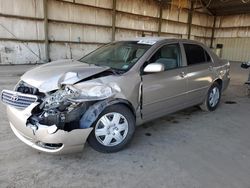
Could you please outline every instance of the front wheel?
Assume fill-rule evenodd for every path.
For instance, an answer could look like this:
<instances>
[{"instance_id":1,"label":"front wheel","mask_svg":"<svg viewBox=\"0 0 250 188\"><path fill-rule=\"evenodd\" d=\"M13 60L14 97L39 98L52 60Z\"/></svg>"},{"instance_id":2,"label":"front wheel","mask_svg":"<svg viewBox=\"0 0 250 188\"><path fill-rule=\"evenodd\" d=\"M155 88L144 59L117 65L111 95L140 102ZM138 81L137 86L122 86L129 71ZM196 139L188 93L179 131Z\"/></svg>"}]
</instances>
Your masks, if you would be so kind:
<instances>
[{"instance_id":1,"label":"front wheel","mask_svg":"<svg viewBox=\"0 0 250 188\"><path fill-rule=\"evenodd\" d=\"M99 116L96 122L95 122L93 130L90 135L88 139L88 141L91 147L96 150L100 152L107 153L116 152L124 148L129 142L132 138L135 130L135 118L130 109L123 105L117 104L118 105L113 105L106 108Z\"/></svg>"},{"instance_id":2,"label":"front wheel","mask_svg":"<svg viewBox=\"0 0 250 188\"><path fill-rule=\"evenodd\" d=\"M216 110L216 109L218 106L220 102L221 96L221 88L219 84L217 83L213 83L213 84L208 91L206 98L202 105L200 106L202 110L208 111L212 111Z\"/></svg>"}]
</instances>

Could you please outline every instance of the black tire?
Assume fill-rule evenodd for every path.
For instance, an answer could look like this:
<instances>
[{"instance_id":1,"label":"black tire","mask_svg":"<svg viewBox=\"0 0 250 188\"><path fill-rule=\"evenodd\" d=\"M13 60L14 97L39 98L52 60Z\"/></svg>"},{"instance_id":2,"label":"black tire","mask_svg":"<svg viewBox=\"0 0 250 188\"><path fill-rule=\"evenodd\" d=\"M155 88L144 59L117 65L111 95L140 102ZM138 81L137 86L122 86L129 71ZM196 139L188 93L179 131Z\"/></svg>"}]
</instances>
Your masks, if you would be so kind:
<instances>
[{"instance_id":1,"label":"black tire","mask_svg":"<svg viewBox=\"0 0 250 188\"><path fill-rule=\"evenodd\" d=\"M120 104L114 104L116 105L109 106L101 113L97 119L93 124L93 129L88 138L88 142L91 147L95 150L104 153L112 153L117 152L123 149L131 141L134 134L135 128L135 118L130 109L124 105ZM114 112L117 113L121 114L127 121L128 127L126 135L122 141L122 142L116 145L112 146L106 146L101 143L97 139L97 138L95 134L95 129L100 118L107 114L114 113Z\"/></svg>"},{"instance_id":2,"label":"black tire","mask_svg":"<svg viewBox=\"0 0 250 188\"><path fill-rule=\"evenodd\" d=\"M205 111L215 111L219 105L221 97L221 86L216 82L212 84L212 85L208 91L208 92L204 101L202 105L200 105L201 109ZM217 103L215 105L211 105L210 101L209 103L210 99L210 95L212 91L213 92L214 89L218 89L219 95L219 97Z\"/></svg>"}]
</instances>

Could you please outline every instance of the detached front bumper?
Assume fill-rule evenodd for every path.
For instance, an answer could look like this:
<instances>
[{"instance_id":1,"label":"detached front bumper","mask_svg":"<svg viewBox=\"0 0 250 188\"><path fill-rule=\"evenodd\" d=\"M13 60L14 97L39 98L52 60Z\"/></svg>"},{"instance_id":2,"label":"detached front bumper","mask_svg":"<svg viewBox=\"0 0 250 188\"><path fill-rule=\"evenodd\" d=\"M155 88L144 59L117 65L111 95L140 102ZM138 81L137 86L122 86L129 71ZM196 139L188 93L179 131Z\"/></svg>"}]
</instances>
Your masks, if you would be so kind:
<instances>
[{"instance_id":1,"label":"detached front bumper","mask_svg":"<svg viewBox=\"0 0 250 188\"><path fill-rule=\"evenodd\" d=\"M27 119L31 116L31 112L34 107L38 105L38 103L33 103L24 110L20 110L16 108L11 106L7 106L7 113L11 128L17 137L26 144L40 151L50 153L58 154L74 152L81 151L83 148L85 143L88 136L92 130L92 128L80 129L75 129L69 132L62 130L58 129L57 131L51 129L56 127L54 126L48 126L40 124L36 125L36 129L34 129L34 125L27 123Z\"/></svg>"}]
</instances>

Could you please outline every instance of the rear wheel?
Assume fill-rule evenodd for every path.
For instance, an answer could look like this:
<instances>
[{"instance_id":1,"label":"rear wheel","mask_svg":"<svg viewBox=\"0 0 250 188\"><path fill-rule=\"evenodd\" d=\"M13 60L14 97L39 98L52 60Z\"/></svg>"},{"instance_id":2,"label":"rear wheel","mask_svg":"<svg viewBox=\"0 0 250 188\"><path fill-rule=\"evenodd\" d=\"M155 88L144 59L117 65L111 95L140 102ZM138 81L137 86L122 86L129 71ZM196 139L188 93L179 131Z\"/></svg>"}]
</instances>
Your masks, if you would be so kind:
<instances>
[{"instance_id":1,"label":"rear wheel","mask_svg":"<svg viewBox=\"0 0 250 188\"><path fill-rule=\"evenodd\" d=\"M208 91L206 98L202 105L200 106L202 110L208 111L212 111L216 110L216 109L218 106L220 102L221 96L221 88L219 84L215 82L210 88Z\"/></svg>"},{"instance_id":2,"label":"rear wheel","mask_svg":"<svg viewBox=\"0 0 250 188\"><path fill-rule=\"evenodd\" d=\"M91 147L97 151L107 153L116 152L124 148L129 142L132 138L135 130L135 120L134 116L130 110L126 106L122 105L118 104L120 105L115 105L107 107L100 115L94 125L94 128L90 135L88 139L88 141Z\"/></svg>"}]
</instances>

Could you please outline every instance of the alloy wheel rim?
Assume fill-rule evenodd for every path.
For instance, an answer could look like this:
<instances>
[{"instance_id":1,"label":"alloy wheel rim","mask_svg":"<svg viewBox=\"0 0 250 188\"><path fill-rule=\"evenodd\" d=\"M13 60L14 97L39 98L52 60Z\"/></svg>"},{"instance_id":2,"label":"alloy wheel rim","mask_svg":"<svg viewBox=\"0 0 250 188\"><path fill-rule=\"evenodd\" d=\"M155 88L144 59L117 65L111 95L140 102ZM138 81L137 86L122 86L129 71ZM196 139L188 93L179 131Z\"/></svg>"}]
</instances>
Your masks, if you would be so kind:
<instances>
[{"instance_id":1,"label":"alloy wheel rim","mask_svg":"<svg viewBox=\"0 0 250 188\"><path fill-rule=\"evenodd\" d=\"M128 122L126 118L121 114L116 112L112 112L104 115L99 119L95 127L95 136L98 142L103 145L106 146L114 146L119 144L126 138L128 131Z\"/></svg>"},{"instance_id":2,"label":"alloy wheel rim","mask_svg":"<svg viewBox=\"0 0 250 188\"><path fill-rule=\"evenodd\" d=\"M218 103L219 102L220 94L219 88L215 87L211 90L209 97L209 103L211 107L215 107Z\"/></svg>"}]
</instances>

